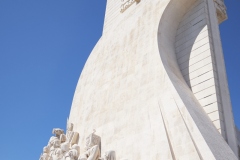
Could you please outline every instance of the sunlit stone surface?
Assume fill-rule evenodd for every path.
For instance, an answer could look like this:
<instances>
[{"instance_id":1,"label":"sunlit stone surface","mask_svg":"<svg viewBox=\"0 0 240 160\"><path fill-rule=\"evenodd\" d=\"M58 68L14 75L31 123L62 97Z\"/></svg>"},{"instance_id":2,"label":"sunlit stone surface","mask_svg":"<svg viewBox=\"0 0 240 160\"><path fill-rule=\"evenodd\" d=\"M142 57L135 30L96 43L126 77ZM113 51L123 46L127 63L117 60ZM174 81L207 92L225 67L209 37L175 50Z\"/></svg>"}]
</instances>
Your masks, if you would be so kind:
<instances>
[{"instance_id":1,"label":"sunlit stone surface","mask_svg":"<svg viewBox=\"0 0 240 160\"><path fill-rule=\"evenodd\" d=\"M226 10L223 0L108 0L106 11L103 34L93 50L86 63L79 80L74 97L68 122L74 124L70 132L68 128L67 134L75 133L78 138L73 142L67 139L60 144L68 143L71 147L64 149L61 144L60 147L54 143L49 143L53 149L63 148L62 152L68 155L72 149L75 156L69 158L81 160L97 160L101 159L116 160L238 160L238 140L232 113L224 61L218 24L227 19ZM47 147L42 156L51 154ZM57 142L60 138L54 138Z\"/></svg>"}]
</instances>

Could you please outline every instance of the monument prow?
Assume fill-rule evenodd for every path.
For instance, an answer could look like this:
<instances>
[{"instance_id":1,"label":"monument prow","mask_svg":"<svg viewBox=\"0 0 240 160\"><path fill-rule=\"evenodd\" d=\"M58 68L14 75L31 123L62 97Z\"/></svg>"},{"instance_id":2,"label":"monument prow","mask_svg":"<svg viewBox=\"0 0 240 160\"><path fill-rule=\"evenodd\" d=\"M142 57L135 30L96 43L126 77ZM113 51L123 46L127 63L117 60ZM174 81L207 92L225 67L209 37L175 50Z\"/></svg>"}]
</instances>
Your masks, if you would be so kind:
<instances>
[{"instance_id":1,"label":"monument prow","mask_svg":"<svg viewBox=\"0 0 240 160\"><path fill-rule=\"evenodd\" d=\"M238 143L231 107L224 61L218 25L227 19L226 9L223 0L108 0L106 10L103 33L101 38L94 48L87 61L79 79L73 99L69 120L74 126L72 131L79 135L77 142L71 143L80 147L78 160L97 160L101 159L113 160L117 159L140 160L238 160ZM92 133L92 128L95 128L97 132Z\"/></svg>"}]
</instances>

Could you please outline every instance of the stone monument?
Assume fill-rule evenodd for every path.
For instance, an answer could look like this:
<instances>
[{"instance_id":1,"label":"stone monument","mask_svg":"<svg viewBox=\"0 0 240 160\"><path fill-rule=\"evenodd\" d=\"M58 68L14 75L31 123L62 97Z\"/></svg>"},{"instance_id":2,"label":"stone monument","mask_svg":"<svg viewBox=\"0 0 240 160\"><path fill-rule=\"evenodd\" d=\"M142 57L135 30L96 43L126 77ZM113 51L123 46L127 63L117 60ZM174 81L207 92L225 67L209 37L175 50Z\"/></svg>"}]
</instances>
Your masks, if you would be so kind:
<instances>
[{"instance_id":1,"label":"stone monument","mask_svg":"<svg viewBox=\"0 0 240 160\"><path fill-rule=\"evenodd\" d=\"M83 70L76 88L68 123L70 123L66 134L60 129L54 129L55 136L50 139L41 156L42 160L48 159L89 160L98 160L102 159L111 160L215 160L237 160L239 152L239 132L235 128L232 112L219 29L219 24L227 19L226 8L223 0L107 0L107 3L103 34L90 55ZM91 132L94 127L97 131Z\"/></svg>"}]
</instances>

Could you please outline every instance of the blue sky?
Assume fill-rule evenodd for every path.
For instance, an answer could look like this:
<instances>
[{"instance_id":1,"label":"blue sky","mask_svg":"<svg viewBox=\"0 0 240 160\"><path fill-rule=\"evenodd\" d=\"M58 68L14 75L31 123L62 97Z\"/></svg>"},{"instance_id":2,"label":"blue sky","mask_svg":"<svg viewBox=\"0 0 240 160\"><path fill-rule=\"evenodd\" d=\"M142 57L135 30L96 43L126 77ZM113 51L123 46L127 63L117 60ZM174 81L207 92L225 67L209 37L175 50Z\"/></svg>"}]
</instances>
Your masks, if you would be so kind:
<instances>
[{"instance_id":1,"label":"blue sky","mask_svg":"<svg viewBox=\"0 0 240 160\"><path fill-rule=\"evenodd\" d=\"M56 127L65 128L67 116L68 117L75 88L79 77L86 60L95 44L101 36L105 10L106 0L0 0L0 105L1 109L0 114L0 119L1 127L0 131L1 143L0 147L1 155L1 159L7 160L26 159L33 160L38 159L44 145L46 145L51 134L52 128ZM229 19L220 26L227 71L232 102L236 125L240 126L240 118L238 114L240 111L240 51L240 1L236 0L229 0L225 2L227 3Z\"/></svg>"}]
</instances>

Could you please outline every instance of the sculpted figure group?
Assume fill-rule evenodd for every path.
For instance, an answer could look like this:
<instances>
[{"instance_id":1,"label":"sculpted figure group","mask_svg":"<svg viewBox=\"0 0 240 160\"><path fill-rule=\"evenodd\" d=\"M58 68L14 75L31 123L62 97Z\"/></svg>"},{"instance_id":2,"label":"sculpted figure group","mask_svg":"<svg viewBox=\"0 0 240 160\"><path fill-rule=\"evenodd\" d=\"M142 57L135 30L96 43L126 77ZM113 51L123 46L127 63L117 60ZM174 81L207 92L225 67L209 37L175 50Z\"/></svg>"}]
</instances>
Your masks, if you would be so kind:
<instances>
[{"instance_id":1,"label":"sculpted figure group","mask_svg":"<svg viewBox=\"0 0 240 160\"><path fill-rule=\"evenodd\" d=\"M77 140L78 142L79 135L77 132L73 132L73 125L72 123L68 123L67 128L66 135L65 135L63 130L59 128L54 128L52 132L56 136L52 136L49 141L47 146L45 146L39 160L116 160L116 158L115 151L107 151L104 156L105 157L101 158L101 138L95 134L95 130L86 138L86 142L85 151L84 153L80 155L80 146L77 145Z\"/></svg>"}]
</instances>

